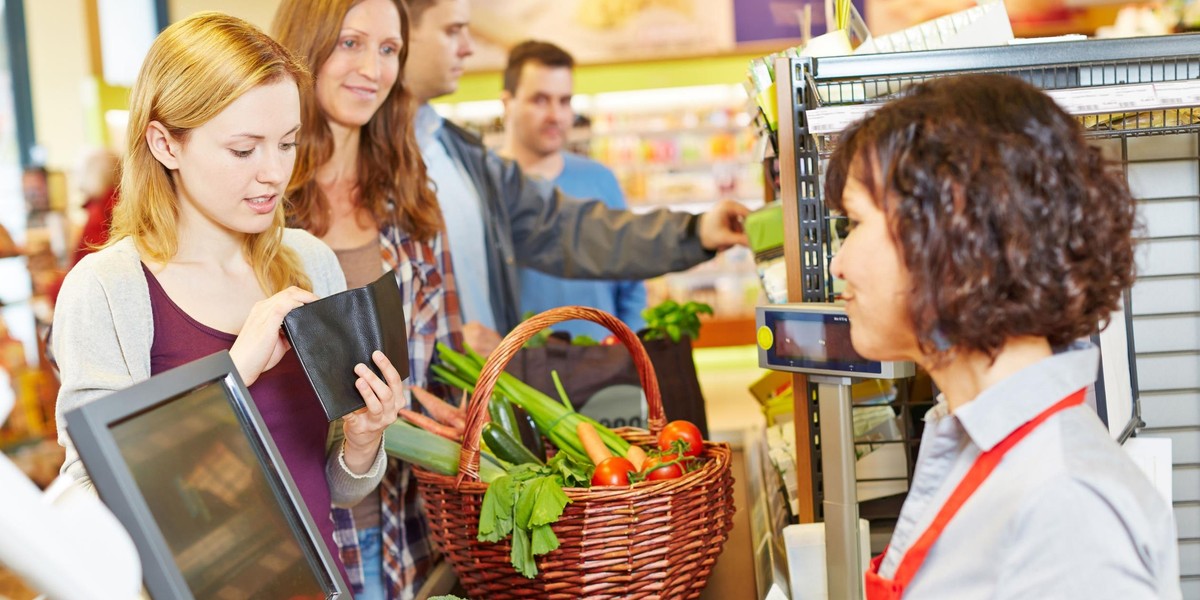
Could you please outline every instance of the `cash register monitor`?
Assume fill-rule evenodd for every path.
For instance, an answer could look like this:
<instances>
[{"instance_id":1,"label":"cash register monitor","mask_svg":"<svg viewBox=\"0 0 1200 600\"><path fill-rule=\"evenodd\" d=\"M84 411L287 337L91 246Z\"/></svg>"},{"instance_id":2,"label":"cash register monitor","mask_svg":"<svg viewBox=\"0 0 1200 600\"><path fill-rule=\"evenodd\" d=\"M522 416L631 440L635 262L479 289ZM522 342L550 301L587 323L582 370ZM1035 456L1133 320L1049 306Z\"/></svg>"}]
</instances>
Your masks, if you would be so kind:
<instances>
[{"instance_id":1,"label":"cash register monitor","mask_svg":"<svg viewBox=\"0 0 1200 600\"><path fill-rule=\"evenodd\" d=\"M66 414L67 428L102 499L129 531L141 555L145 586L154 598L251 598L271 600L350 598L321 536L226 351L153 377L147 381L88 404Z\"/></svg>"}]
</instances>

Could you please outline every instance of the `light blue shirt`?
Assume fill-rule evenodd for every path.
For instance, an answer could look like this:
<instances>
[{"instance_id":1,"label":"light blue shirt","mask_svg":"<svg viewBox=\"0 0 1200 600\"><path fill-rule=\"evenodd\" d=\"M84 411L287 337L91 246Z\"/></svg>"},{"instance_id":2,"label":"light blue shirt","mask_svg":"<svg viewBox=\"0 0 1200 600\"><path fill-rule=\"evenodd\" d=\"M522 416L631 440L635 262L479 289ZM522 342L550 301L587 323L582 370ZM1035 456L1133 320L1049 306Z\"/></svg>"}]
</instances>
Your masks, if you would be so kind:
<instances>
[{"instance_id":1,"label":"light blue shirt","mask_svg":"<svg viewBox=\"0 0 1200 600\"><path fill-rule=\"evenodd\" d=\"M635 331L645 327L645 322L641 314L646 305L645 287L641 281L563 279L524 267L520 272L521 284L521 312L538 313L557 306L578 305L592 307L611 313ZM599 199L611 208L624 209L626 205L620 186L611 171L598 162L572 153L563 152L564 167L554 182L564 193L582 199ZM598 341L611 334L605 327L586 321L574 320L556 324L553 330L570 332L572 336L587 335Z\"/></svg>"},{"instance_id":2,"label":"light blue shirt","mask_svg":"<svg viewBox=\"0 0 1200 600\"><path fill-rule=\"evenodd\" d=\"M952 598L957 600L1056 599L1175 599L1181 597L1177 535L1170 505L1110 436L1093 409L1085 404L1056 413L1013 448L946 526L905 593L905 599ZM927 415L915 475L879 573L891 580L904 554L925 531L940 508L981 453L995 447L1015 429L1074 392L1094 382L1098 371L1098 350L1086 343L1075 349L1043 359L991 387L952 413L942 399Z\"/></svg>"},{"instance_id":3,"label":"light blue shirt","mask_svg":"<svg viewBox=\"0 0 1200 600\"><path fill-rule=\"evenodd\" d=\"M443 124L443 119L430 105L424 104L418 110L415 122L415 131L421 154L426 166L428 176L435 187L445 223L451 258L460 299L463 322L477 322L491 329L496 329L494 313L491 304L487 254L485 250L486 239L479 194L463 167L451 157L437 135Z\"/></svg>"}]
</instances>

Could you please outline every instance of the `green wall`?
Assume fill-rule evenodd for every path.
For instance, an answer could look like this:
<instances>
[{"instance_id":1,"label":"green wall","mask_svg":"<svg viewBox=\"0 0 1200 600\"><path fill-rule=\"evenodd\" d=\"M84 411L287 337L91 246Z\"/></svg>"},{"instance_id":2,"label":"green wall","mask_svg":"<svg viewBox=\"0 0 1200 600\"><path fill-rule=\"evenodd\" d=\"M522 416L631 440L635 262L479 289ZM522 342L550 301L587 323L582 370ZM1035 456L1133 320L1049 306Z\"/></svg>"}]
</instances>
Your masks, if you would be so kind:
<instances>
[{"instance_id":1,"label":"green wall","mask_svg":"<svg viewBox=\"0 0 1200 600\"><path fill-rule=\"evenodd\" d=\"M751 53L710 57L598 65L583 65L576 68L575 92L579 94L717 84L736 84L745 80L747 63L754 58L760 57L765 53ZM464 74L457 92L437 100L450 103L494 99L498 98L502 84L500 71Z\"/></svg>"},{"instance_id":2,"label":"green wall","mask_svg":"<svg viewBox=\"0 0 1200 600\"><path fill-rule=\"evenodd\" d=\"M744 81L747 63L752 59L762 56L763 52L695 58L598 65L583 65L576 68L575 92L580 94L718 84L735 84ZM496 71L465 74L462 78L458 92L439 99L438 102L458 102L497 99L501 88L501 73ZM99 83L99 114L89 116L92 128L103 131L103 111L128 108L128 89Z\"/></svg>"}]
</instances>

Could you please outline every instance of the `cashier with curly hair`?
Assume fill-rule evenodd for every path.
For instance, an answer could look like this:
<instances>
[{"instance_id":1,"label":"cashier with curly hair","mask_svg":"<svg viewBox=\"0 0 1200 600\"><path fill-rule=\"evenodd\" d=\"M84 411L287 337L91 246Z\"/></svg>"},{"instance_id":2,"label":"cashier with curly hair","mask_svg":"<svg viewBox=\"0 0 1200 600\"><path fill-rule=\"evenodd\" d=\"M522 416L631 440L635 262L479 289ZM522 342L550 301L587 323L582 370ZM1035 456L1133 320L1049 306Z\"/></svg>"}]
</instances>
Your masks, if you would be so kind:
<instances>
[{"instance_id":1,"label":"cashier with curly hair","mask_svg":"<svg viewBox=\"0 0 1200 600\"><path fill-rule=\"evenodd\" d=\"M826 191L830 206L848 216L852 230L831 263L831 273L846 283L845 299L854 349L873 360L911 360L928 371L942 393L926 419L915 476L887 550L873 561L867 575L868 598L1042 599L1075 598L1180 598L1179 559L1171 507L1112 438L1084 398L1098 372L1098 349L1078 341L1104 327L1134 278L1134 204L1123 176L1086 143L1078 124L1041 91L1017 79L996 75L970 75L925 82L851 127L843 136L827 170Z\"/></svg>"}]
</instances>

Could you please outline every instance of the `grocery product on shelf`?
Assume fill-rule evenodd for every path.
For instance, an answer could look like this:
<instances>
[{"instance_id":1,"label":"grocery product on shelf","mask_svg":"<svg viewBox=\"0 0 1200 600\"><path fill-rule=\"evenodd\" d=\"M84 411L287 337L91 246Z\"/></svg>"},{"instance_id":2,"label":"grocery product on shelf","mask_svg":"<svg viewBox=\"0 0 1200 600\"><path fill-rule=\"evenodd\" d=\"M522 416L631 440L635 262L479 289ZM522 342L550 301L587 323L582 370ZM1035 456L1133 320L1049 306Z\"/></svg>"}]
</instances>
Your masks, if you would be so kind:
<instances>
[{"instance_id":1,"label":"grocery product on shelf","mask_svg":"<svg viewBox=\"0 0 1200 600\"><path fill-rule=\"evenodd\" d=\"M574 96L572 104L578 116L576 128L569 135L568 149L596 159L614 171L632 209L644 206L669 206L700 212L719 199L734 199L752 206L761 205L763 196L762 168L756 150L758 139L747 110L748 100L740 85L707 85ZM501 103L497 100L436 105L442 115L481 134L488 147L499 147L503 129Z\"/></svg>"}]
</instances>

